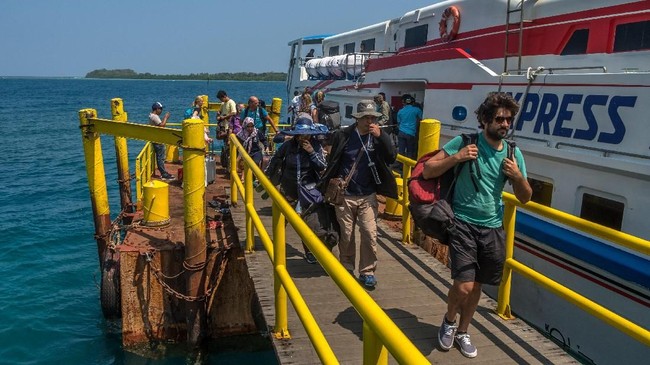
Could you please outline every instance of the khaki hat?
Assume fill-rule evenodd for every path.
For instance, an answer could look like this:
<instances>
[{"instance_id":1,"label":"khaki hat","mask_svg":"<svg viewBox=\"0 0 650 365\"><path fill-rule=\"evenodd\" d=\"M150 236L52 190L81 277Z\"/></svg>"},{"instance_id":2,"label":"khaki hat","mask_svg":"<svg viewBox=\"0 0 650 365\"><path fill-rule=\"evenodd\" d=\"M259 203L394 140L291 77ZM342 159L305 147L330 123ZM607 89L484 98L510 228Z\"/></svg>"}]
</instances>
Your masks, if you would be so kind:
<instances>
[{"instance_id":1,"label":"khaki hat","mask_svg":"<svg viewBox=\"0 0 650 365\"><path fill-rule=\"evenodd\" d=\"M358 119L368 115L376 117L382 116L382 114L376 111L376 104L371 100L361 100L357 105L357 112L352 114L352 118Z\"/></svg>"}]
</instances>

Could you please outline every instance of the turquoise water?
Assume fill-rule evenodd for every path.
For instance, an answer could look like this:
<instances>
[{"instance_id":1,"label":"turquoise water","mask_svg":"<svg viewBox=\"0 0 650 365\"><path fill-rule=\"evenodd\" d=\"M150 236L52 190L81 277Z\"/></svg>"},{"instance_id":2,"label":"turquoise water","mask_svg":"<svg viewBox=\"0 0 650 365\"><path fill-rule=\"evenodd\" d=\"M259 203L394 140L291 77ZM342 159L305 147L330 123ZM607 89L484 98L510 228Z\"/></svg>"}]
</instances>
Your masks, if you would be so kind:
<instances>
[{"instance_id":1,"label":"turquoise water","mask_svg":"<svg viewBox=\"0 0 650 365\"><path fill-rule=\"evenodd\" d=\"M217 89L225 89L236 102L246 101L252 93L269 102L274 97L286 98L285 84L278 82L260 83L238 82L54 79L0 79L0 232L0 364L185 364L204 363L217 364L274 363L273 352L246 354L212 351L197 359L180 352L161 359L152 359L122 350L119 323L104 321L100 308L98 284L99 272L93 225L77 111L84 108L96 108L100 118L110 119L110 98L122 97L130 122L146 122L153 101L161 101L172 115L170 120L179 122L195 95L206 94L214 101ZM115 156L112 137L105 135L102 139L112 217L118 212L119 197L115 180ZM131 168L133 172L133 158L140 150L143 142L129 141Z\"/></svg>"}]
</instances>

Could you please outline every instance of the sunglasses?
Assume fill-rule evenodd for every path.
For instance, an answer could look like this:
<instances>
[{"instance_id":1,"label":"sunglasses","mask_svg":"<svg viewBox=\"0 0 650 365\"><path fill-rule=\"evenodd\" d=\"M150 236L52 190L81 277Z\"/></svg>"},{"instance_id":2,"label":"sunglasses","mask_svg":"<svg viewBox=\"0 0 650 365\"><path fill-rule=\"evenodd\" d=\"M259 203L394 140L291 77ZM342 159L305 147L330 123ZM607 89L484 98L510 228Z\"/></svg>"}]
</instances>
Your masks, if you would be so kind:
<instances>
[{"instance_id":1,"label":"sunglasses","mask_svg":"<svg viewBox=\"0 0 650 365\"><path fill-rule=\"evenodd\" d=\"M507 123L512 123L514 117L510 116L511 117L497 116L493 119L498 123L502 123L505 121L509 122Z\"/></svg>"}]
</instances>

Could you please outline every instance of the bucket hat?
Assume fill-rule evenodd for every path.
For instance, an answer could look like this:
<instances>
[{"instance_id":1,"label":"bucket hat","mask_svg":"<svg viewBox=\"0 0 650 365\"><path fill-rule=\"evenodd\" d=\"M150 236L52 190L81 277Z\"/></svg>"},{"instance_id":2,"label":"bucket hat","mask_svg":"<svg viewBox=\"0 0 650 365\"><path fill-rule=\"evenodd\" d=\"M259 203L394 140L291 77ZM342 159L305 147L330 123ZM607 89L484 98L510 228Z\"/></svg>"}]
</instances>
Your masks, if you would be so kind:
<instances>
[{"instance_id":1,"label":"bucket hat","mask_svg":"<svg viewBox=\"0 0 650 365\"><path fill-rule=\"evenodd\" d=\"M296 121L294 127L289 130L284 130L279 133L292 136L299 135L320 135L328 133L327 127L323 125L312 122L314 121L310 118L304 117L299 117Z\"/></svg>"},{"instance_id":2,"label":"bucket hat","mask_svg":"<svg viewBox=\"0 0 650 365\"><path fill-rule=\"evenodd\" d=\"M357 105L357 112L352 114L352 118L358 119L368 115L376 117L382 116L382 114L376 111L376 104L371 100L361 100Z\"/></svg>"}]
</instances>

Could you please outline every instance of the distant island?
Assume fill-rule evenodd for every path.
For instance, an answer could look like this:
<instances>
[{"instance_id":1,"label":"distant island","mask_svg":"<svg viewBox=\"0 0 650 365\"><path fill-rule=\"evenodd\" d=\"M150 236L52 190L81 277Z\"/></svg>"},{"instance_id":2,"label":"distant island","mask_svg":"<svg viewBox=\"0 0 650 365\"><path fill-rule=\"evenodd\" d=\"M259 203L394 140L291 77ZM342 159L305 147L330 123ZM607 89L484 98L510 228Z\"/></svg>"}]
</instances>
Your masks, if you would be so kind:
<instances>
[{"instance_id":1,"label":"distant island","mask_svg":"<svg viewBox=\"0 0 650 365\"><path fill-rule=\"evenodd\" d=\"M194 73L187 75L172 75L174 74L159 75L148 73L138 73L130 69L114 69L110 70L104 69L98 69L87 73L84 78L119 79L152 79L175 80L220 80L243 81L285 81L288 74L281 72L274 72L254 73L248 72L226 73L217 73L213 74L205 73Z\"/></svg>"}]
</instances>

